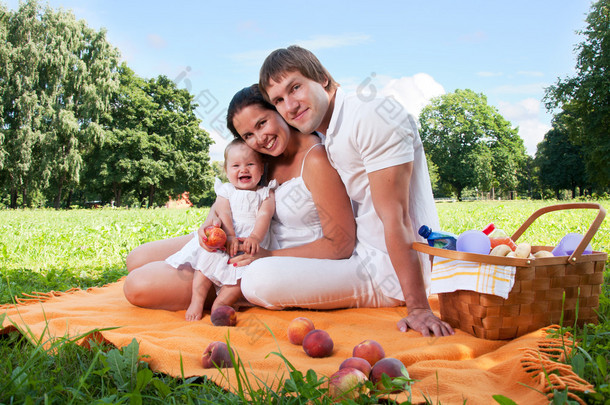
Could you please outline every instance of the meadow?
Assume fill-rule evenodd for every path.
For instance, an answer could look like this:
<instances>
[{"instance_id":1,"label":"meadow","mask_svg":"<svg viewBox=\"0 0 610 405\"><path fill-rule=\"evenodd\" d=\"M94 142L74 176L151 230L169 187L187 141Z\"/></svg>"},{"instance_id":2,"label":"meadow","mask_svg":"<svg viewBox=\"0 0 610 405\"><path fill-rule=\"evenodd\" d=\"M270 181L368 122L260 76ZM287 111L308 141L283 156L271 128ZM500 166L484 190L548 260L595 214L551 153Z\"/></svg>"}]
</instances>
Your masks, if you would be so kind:
<instances>
[{"instance_id":1,"label":"meadow","mask_svg":"<svg viewBox=\"0 0 610 405\"><path fill-rule=\"evenodd\" d=\"M205 218L209 209L118 209L104 208L84 210L0 210L0 305L12 302L15 296L34 291L61 291L76 287L100 286L115 281L126 274L124 258L130 250L144 242L186 234L196 229ZM130 347L121 350L104 348L84 349L68 340L58 343L52 353L32 344L16 332L0 335L0 356L6 359L0 366L0 403L229 403L248 402L242 393L227 393L202 378L176 379L150 371L145 362L131 359ZM610 270L607 262L600 304L600 323L572 331L580 341L579 349L568 360L576 372L595 385L597 393L585 397L587 403L602 404L610 395L608 368L610 363L610 295L607 288ZM558 203L554 201L474 201L437 203L442 229L458 234L469 229L481 229L490 222L512 234L537 208ZM595 210L570 210L551 213L540 217L520 239L535 245L554 245L568 232L585 233L596 214ZM259 392L254 395L260 403L326 403L320 378L295 374L280 392ZM593 249L610 253L610 221L606 219L592 241ZM123 359L125 370L109 365L109 352ZM379 399L372 395L358 403L377 403ZM610 209L610 200L599 201L606 209ZM290 395L296 390L300 396Z\"/></svg>"}]
</instances>

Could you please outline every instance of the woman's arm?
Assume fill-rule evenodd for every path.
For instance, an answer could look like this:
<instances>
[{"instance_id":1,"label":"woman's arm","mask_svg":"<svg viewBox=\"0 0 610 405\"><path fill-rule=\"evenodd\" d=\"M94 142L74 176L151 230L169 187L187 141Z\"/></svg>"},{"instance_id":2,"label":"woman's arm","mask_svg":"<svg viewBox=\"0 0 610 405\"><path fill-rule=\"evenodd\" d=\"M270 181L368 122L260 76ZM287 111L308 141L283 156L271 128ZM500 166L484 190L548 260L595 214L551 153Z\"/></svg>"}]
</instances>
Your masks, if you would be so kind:
<instances>
[{"instance_id":1,"label":"woman's arm","mask_svg":"<svg viewBox=\"0 0 610 405\"><path fill-rule=\"evenodd\" d=\"M324 147L317 147L311 150L305 162L303 173L303 179L312 196L321 223L323 234L321 238L310 243L299 246L273 251L271 256L286 256L329 259L342 259L349 258L353 252L356 240L356 225L350 200L340 177L328 160Z\"/></svg>"}]
</instances>

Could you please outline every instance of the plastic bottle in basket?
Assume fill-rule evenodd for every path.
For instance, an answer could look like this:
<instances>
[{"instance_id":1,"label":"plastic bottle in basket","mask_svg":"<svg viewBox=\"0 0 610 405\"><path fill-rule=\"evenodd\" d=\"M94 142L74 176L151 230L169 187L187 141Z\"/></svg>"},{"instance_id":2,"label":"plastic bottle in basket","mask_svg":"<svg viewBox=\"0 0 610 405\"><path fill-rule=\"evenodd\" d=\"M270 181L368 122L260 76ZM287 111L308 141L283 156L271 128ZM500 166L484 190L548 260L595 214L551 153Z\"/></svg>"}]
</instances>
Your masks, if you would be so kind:
<instances>
[{"instance_id":1,"label":"plastic bottle in basket","mask_svg":"<svg viewBox=\"0 0 610 405\"><path fill-rule=\"evenodd\" d=\"M451 233L441 231L433 232L431 228L423 224L418 231L419 235L427 239L429 246L450 250L456 250L456 246L457 236Z\"/></svg>"},{"instance_id":2,"label":"plastic bottle in basket","mask_svg":"<svg viewBox=\"0 0 610 405\"><path fill-rule=\"evenodd\" d=\"M504 244L508 245L513 252L517 247L515 243L506 232L501 229L495 227L493 223L488 224L482 231L482 232L489 236L491 244L491 249L499 245Z\"/></svg>"}]
</instances>

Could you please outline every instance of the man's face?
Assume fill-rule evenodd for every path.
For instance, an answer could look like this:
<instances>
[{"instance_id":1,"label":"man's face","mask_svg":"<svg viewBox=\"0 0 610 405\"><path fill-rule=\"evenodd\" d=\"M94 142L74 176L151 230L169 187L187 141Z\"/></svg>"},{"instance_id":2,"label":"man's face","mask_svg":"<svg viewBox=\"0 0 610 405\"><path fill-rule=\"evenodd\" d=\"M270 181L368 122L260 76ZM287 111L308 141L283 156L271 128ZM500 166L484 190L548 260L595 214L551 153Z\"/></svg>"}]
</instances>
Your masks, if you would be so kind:
<instances>
[{"instance_id":1,"label":"man's face","mask_svg":"<svg viewBox=\"0 0 610 405\"><path fill-rule=\"evenodd\" d=\"M319 83L305 77L298 71L288 72L277 82L272 79L266 89L271 102L287 123L296 128L303 133L310 133L317 130L324 133L327 129L332 111L329 111L331 96L324 88L328 83Z\"/></svg>"}]
</instances>

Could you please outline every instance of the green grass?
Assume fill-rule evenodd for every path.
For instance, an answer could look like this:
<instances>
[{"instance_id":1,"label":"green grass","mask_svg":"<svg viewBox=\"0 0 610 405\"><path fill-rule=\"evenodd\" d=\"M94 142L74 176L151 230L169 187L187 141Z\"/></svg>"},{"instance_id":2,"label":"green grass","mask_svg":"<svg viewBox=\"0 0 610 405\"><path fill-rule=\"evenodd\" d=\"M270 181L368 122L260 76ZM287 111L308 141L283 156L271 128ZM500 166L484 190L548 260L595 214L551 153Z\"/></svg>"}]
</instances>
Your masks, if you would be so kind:
<instances>
[{"instance_id":1,"label":"green grass","mask_svg":"<svg viewBox=\"0 0 610 405\"><path fill-rule=\"evenodd\" d=\"M148 210L100 209L64 211L44 210L0 210L0 303L8 303L21 292L63 290L75 287L85 288L115 281L126 274L124 259L129 250L145 242L185 234L197 228L207 213L207 209L172 210L160 209ZM173 378L150 371L147 364L133 355L134 347L119 349L98 346L89 351L67 340L55 342L50 350L31 344L18 332L0 336L0 356L5 360L0 363L0 403L247 403L245 392L228 393L203 378ZM610 361L610 320L604 315L610 313L610 294L607 287L610 270L607 265L600 303L600 323L573 331L580 343L568 360L577 373L595 385L597 393L586 397L587 403L602 404L610 395L608 372ZM437 203L442 229L459 234L466 229L480 229L491 221L511 234L538 208L556 203L552 201L507 201L500 202ZM323 377L291 370L288 360L284 359L289 371L289 378L278 392L255 390L246 384L246 392L259 403L328 403L322 387ZM585 233L597 212L590 210L574 210L551 213L539 218L520 239L535 245L554 245L567 232ZM610 252L610 221L606 220L592 242L594 250ZM359 403L375 403L380 400L375 395L361 399ZM604 207L610 210L610 201L601 201Z\"/></svg>"}]
</instances>

